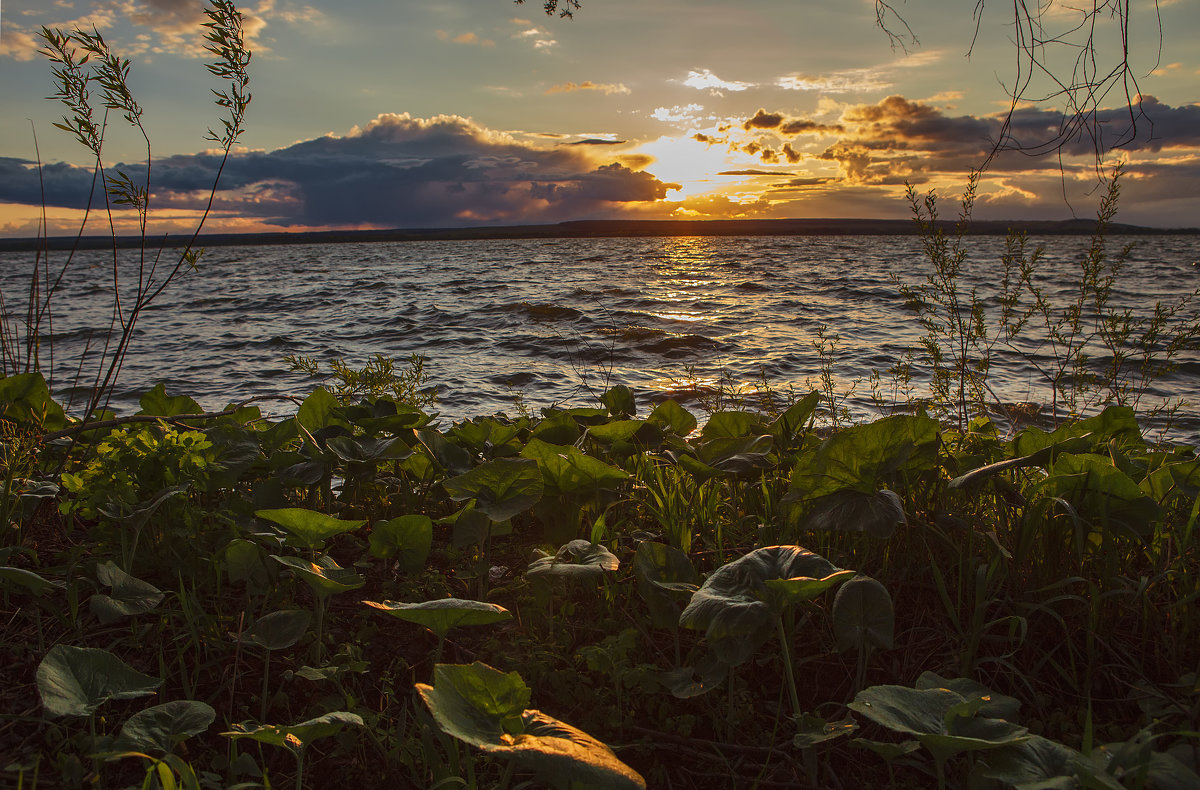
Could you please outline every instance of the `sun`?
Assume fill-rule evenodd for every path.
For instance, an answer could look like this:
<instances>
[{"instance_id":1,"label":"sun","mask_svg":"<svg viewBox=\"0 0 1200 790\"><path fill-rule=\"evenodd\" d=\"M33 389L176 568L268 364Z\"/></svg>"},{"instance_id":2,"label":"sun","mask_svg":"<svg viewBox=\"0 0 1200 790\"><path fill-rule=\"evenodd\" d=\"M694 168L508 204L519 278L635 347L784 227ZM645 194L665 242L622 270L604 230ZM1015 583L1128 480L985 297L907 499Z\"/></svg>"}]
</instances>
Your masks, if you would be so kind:
<instances>
[{"instance_id":1,"label":"sun","mask_svg":"<svg viewBox=\"0 0 1200 790\"><path fill-rule=\"evenodd\" d=\"M746 168L753 163L744 155L736 152L731 153L721 147L700 142L690 137L668 137L664 136L641 146L632 153L648 155L655 161L644 169L655 176L661 181L680 185L680 189L671 191L670 200L685 199L708 193L728 190L732 186L745 186L737 177L717 175L724 171Z\"/></svg>"}]
</instances>

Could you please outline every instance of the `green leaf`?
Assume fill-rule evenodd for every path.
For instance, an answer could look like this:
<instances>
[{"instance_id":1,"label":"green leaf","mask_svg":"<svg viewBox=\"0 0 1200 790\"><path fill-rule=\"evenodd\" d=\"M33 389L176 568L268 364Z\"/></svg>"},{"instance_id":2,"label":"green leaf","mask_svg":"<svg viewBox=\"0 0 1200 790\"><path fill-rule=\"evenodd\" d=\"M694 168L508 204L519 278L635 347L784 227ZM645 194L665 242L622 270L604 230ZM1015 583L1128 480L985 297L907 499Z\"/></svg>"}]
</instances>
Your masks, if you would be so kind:
<instances>
[{"instance_id":1,"label":"green leaf","mask_svg":"<svg viewBox=\"0 0 1200 790\"><path fill-rule=\"evenodd\" d=\"M719 411L712 414L701 432L702 438L708 440L719 438L741 438L761 434L763 426L763 418L758 414L742 411Z\"/></svg>"},{"instance_id":2,"label":"green leaf","mask_svg":"<svg viewBox=\"0 0 1200 790\"><path fill-rule=\"evenodd\" d=\"M647 422L664 430L668 430L681 437L685 437L697 428L697 420L693 415L673 400L666 400L658 405L647 418Z\"/></svg>"},{"instance_id":3,"label":"green leaf","mask_svg":"<svg viewBox=\"0 0 1200 790\"><path fill-rule=\"evenodd\" d=\"M279 610L263 616L256 621L249 631L245 632L241 637L242 641L270 651L285 649L294 645L305 633L312 618L311 612L304 610Z\"/></svg>"},{"instance_id":4,"label":"green leaf","mask_svg":"<svg viewBox=\"0 0 1200 790\"><path fill-rule=\"evenodd\" d=\"M398 438L374 438L338 436L329 438L326 442L326 447L339 458L350 463L375 463L392 460L403 460L412 454L411 448Z\"/></svg>"},{"instance_id":5,"label":"green leaf","mask_svg":"<svg viewBox=\"0 0 1200 790\"><path fill-rule=\"evenodd\" d=\"M535 710L524 710L531 692L516 672L504 673L477 661L471 665L436 665L433 686L416 683L416 688L442 731L488 753L509 757L534 770L556 787L564 788L572 783L621 790L646 787L641 777L618 759L607 746L578 729Z\"/></svg>"},{"instance_id":6,"label":"green leaf","mask_svg":"<svg viewBox=\"0 0 1200 790\"><path fill-rule=\"evenodd\" d=\"M700 578L687 555L675 547L650 541L643 541L639 545L633 561L633 567L639 593L649 608L652 624L659 628L674 628L678 626L678 620L682 607L679 601L680 596L661 585L682 583L692 586L694 592Z\"/></svg>"},{"instance_id":7,"label":"green leaf","mask_svg":"<svg viewBox=\"0 0 1200 790\"><path fill-rule=\"evenodd\" d=\"M822 593L854 576L855 572L851 570L840 570L821 578L768 579L764 583L775 606L793 605L814 599Z\"/></svg>"},{"instance_id":8,"label":"green leaf","mask_svg":"<svg viewBox=\"0 0 1200 790\"><path fill-rule=\"evenodd\" d=\"M423 429L416 432L418 438L428 451L431 458L444 470L449 474L460 475L469 471L472 466L472 459L470 453L447 439L438 431L431 429Z\"/></svg>"},{"instance_id":9,"label":"green leaf","mask_svg":"<svg viewBox=\"0 0 1200 790\"><path fill-rule=\"evenodd\" d=\"M803 529L851 532L865 532L875 537L884 538L890 537L898 526L905 526L907 522L899 496L890 490L882 489L873 494L866 494L854 489L843 489L808 502Z\"/></svg>"},{"instance_id":10,"label":"green leaf","mask_svg":"<svg viewBox=\"0 0 1200 790\"><path fill-rule=\"evenodd\" d=\"M601 397L601 402L607 407L610 414L615 418L632 417L636 414L635 398L632 391L629 387L622 385L616 385L605 391Z\"/></svg>"},{"instance_id":11,"label":"green leaf","mask_svg":"<svg viewBox=\"0 0 1200 790\"><path fill-rule=\"evenodd\" d=\"M102 624L107 625L122 618L148 612L156 608L166 595L162 591L150 584L130 576L110 561L96 567L97 580L103 585L111 588L111 595L95 594L89 600L89 608L98 618Z\"/></svg>"},{"instance_id":12,"label":"green leaf","mask_svg":"<svg viewBox=\"0 0 1200 790\"><path fill-rule=\"evenodd\" d=\"M1086 761L1082 754L1062 744L1033 734L1024 742L994 750L981 759L980 775L1017 788L1060 788L1064 790L1072 790L1080 786L1075 776ZM1114 780L1110 783L1114 790L1122 786Z\"/></svg>"},{"instance_id":13,"label":"green leaf","mask_svg":"<svg viewBox=\"0 0 1200 790\"><path fill-rule=\"evenodd\" d=\"M619 566L619 559L602 545L592 543L588 540L576 539L562 545L554 556L539 558L530 564L527 571L529 576L553 576L573 578L599 578L605 573L617 570Z\"/></svg>"},{"instance_id":14,"label":"green leaf","mask_svg":"<svg viewBox=\"0 0 1200 790\"><path fill-rule=\"evenodd\" d=\"M805 713L800 715L796 721L797 732L793 737L792 745L797 748L806 748L852 734L859 727L852 718L830 721L810 713Z\"/></svg>"},{"instance_id":15,"label":"green leaf","mask_svg":"<svg viewBox=\"0 0 1200 790\"><path fill-rule=\"evenodd\" d=\"M257 510L255 516L272 522L283 528L301 544L306 547L316 547L331 537L360 528L366 524L366 520L343 520L312 510L294 507L290 508Z\"/></svg>"},{"instance_id":16,"label":"green leaf","mask_svg":"<svg viewBox=\"0 0 1200 790\"><path fill-rule=\"evenodd\" d=\"M37 668L36 677L39 695L47 714L51 716L91 716L105 701L128 699L151 695L162 683L161 679L142 674L108 651L101 649L56 645L49 651Z\"/></svg>"},{"instance_id":17,"label":"green leaf","mask_svg":"<svg viewBox=\"0 0 1200 790\"><path fill-rule=\"evenodd\" d=\"M631 419L615 420L605 423L591 426L587 429L590 436L599 441L606 444L625 442L630 442L646 422L645 420Z\"/></svg>"},{"instance_id":18,"label":"green leaf","mask_svg":"<svg viewBox=\"0 0 1200 790\"><path fill-rule=\"evenodd\" d=\"M266 590L272 579L272 573L266 562L266 556L262 548L248 540L239 538L231 541L224 549L223 560L227 576L232 583L245 583L252 590Z\"/></svg>"},{"instance_id":19,"label":"green leaf","mask_svg":"<svg viewBox=\"0 0 1200 790\"><path fill-rule=\"evenodd\" d=\"M891 597L885 587L873 578L863 575L858 575L848 581L839 589L834 601L832 611L833 628L838 650L842 651L852 649L862 652L872 648L889 649L893 647L895 616Z\"/></svg>"},{"instance_id":20,"label":"green leaf","mask_svg":"<svg viewBox=\"0 0 1200 790\"><path fill-rule=\"evenodd\" d=\"M983 701L977 711L978 715L993 718L1003 718L1016 724L1020 703L1016 698L996 693L985 686L969 678L959 678L949 679L930 671L926 671L921 673L914 685L915 689L946 688L959 694L967 700L978 699Z\"/></svg>"},{"instance_id":21,"label":"green leaf","mask_svg":"<svg viewBox=\"0 0 1200 790\"><path fill-rule=\"evenodd\" d=\"M543 495L548 497L577 492L593 492L599 489L613 489L630 476L624 471L585 454L573 446L553 445L533 437L520 453L522 457L537 461L543 477L544 486Z\"/></svg>"},{"instance_id":22,"label":"green leaf","mask_svg":"<svg viewBox=\"0 0 1200 790\"><path fill-rule=\"evenodd\" d=\"M348 429L350 424L336 415L339 405L336 397L323 387L317 387L302 403L299 408L295 419L302 427L310 433L314 433L323 428L333 425L338 425Z\"/></svg>"},{"instance_id":23,"label":"green leaf","mask_svg":"<svg viewBox=\"0 0 1200 790\"><path fill-rule=\"evenodd\" d=\"M66 586L65 582L48 580L34 572L27 570L8 566L0 567L0 589L7 590L23 588L35 596L39 597L57 589L64 589Z\"/></svg>"},{"instance_id":24,"label":"green leaf","mask_svg":"<svg viewBox=\"0 0 1200 790\"><path fill-rule=\"evenodd\" d=\"M398 568L406 572L415 572L424 566L432 547L433 528L431 519L423 515L407 515L389 520L376 522L372 525L369 537L370 551L373 556L380 558L396 557Z\"/></svg>"},{"instance_id":25,"label":"green leaf","mask_svg":"<svg viewBox=\"0 0 1200 790\"><path fill-rule=\"evenodd\" d=\"M968 717L954 714L969 700L957 692L943 688L920 689L889 685L882 685L863 689L850 704L849 708L894 731L913 735L941 762L960 752L993 749L1022 742L1030 737L1026 729L1001 719Z\"/></svg>"},{"instance_id":26,"label":"green leaf","mask_svg":"<svg viewBox=\"0 0 1200 790\"><path fill-rule=\"evenodd\" d=\"M141 410L139 414L167 417L182 415L203 413L203 408L194 400L187 396L167 396L165 389L165 385L160 382L152 389L140 397Z\"/></svg>"},{"instance_id":27,"label":"green leaf","mask_svg":"<svg viewBox=\"0 0 1200 790\"><path fill-rule=\"evenodd\" d=\"M285 747L294 752L299 752L315 740L334 735L347 726L363 726L363 719L356 714L343 711L336 711L298 724L282 725L256 724L250 721L232 725L233 729L220 734L235 739L248 738L255 741L272 745Z\"/></svg>"},{"instance_id":28,"label":"green leaf","mask_svg":"<svg viewBox=\"0 0 1200 790\"><path fill-rule=\"evenodd\" d=\"M1067 500L1077 513L1095 526L1132 538L1148 538L1154 522L1161 517L1161 509L1156 501L1145 494L1134 480L1115 467L1107 456L1062 454L1052 464L1049 477L1032 487L1028 495L1031 500L1036 496Z\"/></svg>"},{"instance_id":29,"label":"green leaf","mask_svg":"<svg viewBox=\"0 0 1200 790\"><path fill-rule=\"evenodd\" d=\"M327 555L320 556L316 563L295 557L284 557L276 555L269 555L278 562L298 573L310 586L319 597L323 597L359 588L365 584L365 580L352 570L339 566L333 558Z\"/></svg>"},{"instance_id":30,"label":"green leaf","mask_svg":"<svg viewBox=\"0 0 1200 790\"><path fill-rule=\"evenodd\" d=\"M537 463L528 459L500 458L481 464L465 474L443 481L444 486L454 501L460 501L472 498L476 500L475 508L484 513L494 522L505 521L533 506L541 499L543 491L543 479Z\"/></svg>"},{"instance_id":31,"label":"green leaf","mask_svg":"<svg viewBox=\"0 0 1200 790\"><path fill-rule=\"evenodd\" d=\"M193 700L178 700L151 707L137 712L124 723L113 745L116 750L136 751L156 756L171 753L177 745L188 738L206 732L215 720L215 710L206 703Z\"/></svg>"},{"instance_id":32,"label":"green leaf","mask_svg":"<svg viewBox=\"0 0 1200 790\"><path fill-rule=\"evenodd\" d=\"M452 598L416 603L362 601L367 605L387 613L400 619L419 624L431 630L442 640L451 628L459 626L486 625L511 619L511 613L503 607L490 603Z\"/></svg>"},{"instance_id":33,"label":"green leaf","mask_svg":"<svg viewBox=\"0 0 1200 790\"><path fill-rule=\"evenodd\" d=\"M676 698L687 699L705 694L720 685L728 674L729 665L722 661L710 652L703 652L694 659L690 659L687 665L660 673L659 680Z\"/></svg>"},{"instance_id":34,"label":"green leaf","mask_svg":"<svg viewBox=\"0 0 1200 790\"><path fill-rule=\"evenodd\" d=\"M824 580L846 575L827 560L798 546L773 546L758 549L715 570L692 597L678 620L681 626L705 631L713 650L721 660L733 666L745 662L774 632L775 621L790 596L789 588L773 591L767 584L768 580L816 579Z\"/></svg>"},{"instance_id":35,"label":"green leaf","mask_svg":"<svg viewBox=\"0 0 1200 790\"><path fill-rule=\"evenodd\" d=\"M65 428L68 422L62 407L52 399L49 389L41 373L31 372L0 378L0 418L21 423L28 423L43 431L55 431Z\"/></svg>"}]
</instances>

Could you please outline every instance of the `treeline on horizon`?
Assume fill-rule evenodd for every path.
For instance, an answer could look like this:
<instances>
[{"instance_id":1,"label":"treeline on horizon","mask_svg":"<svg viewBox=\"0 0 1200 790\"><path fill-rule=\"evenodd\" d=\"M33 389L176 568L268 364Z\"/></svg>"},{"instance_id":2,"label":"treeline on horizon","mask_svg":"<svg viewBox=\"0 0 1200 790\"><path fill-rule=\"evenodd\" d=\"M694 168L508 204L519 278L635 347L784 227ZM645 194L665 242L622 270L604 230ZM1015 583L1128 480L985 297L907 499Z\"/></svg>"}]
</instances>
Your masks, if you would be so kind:
<instances>
[{"instance_id":1,"label":"treeline on horizon","mask_svg":"<svg viewBox=\"0 0 1200 790\"><path fill-rule=\"evenodd\" d=\"M870 235L918 235L922 230L910 219L832 219L702 220L578 220L552 224L420 229L352 230L258 233L205 233L193 242L189 235L165 236L161 243L166 247L185 246L191 241L199 246L214 246L464 240L720 236ZM973 220L965 231L972 235L1004 235L1014 230L1036 235L1080 235L1095 231L1095 218L1079 218L1066 220ZM31 237L0 239L0 251L30 251L40 249L96 249L117 247L139 247L144 243L140 236L92 236ZM1113 222L1107 231L1115 235L1198 234L1200 228L1157 228ZM937 227L953 232L954 222L938 221Z\"/></svg>"}]
</instances>

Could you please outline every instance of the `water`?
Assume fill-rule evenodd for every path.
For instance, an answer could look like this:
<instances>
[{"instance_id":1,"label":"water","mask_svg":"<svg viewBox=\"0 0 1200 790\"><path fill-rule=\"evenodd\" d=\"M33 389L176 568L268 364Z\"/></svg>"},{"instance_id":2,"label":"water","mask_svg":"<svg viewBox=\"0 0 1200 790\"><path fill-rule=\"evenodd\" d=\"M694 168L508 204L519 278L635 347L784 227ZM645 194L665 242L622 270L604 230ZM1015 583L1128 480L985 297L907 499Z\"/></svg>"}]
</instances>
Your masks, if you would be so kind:
<instances>
[{"instance_id":1,"label":"water","mask_svg":"<svg viewBox=\"0 0 1200 790\"><path fill-rule=\"evenodd\" d=\"M628 384L645 404L671 395L695 407L696 397L729 382L747 388L764 379L777 389L806 389L820 375L817 328L837 334L834 374L840 390L857 385L847 404L858 417L873 414L868 377L917 347L921 329L907 311L892 277L916 284L927 270L918 239L906 237L830 237L666 238L460 241L211 248L202 259L200 271L184 275L143 315L113 403L118 412L135 410L137 395L162 380L171 394L190 394L208 409L256 395L306 394L315 382L288 369L283 356L341 357L358 366L375 352L402 359L412 353L425 355L444 419L517 411L518 396L533 408L554 404L591 404L607 382ZM82 253L66 276L54 316L54 385L65 400L87 339L98 349L112 310L111 259L102 252ZM1158 300L1172 301L1200 286L1200 238L1193 236L1140 237L1114 295L1116 303L1144 314ZM1002 401L1049 403L1044 377L1030 361L1008 353L992 371L990 385ZM1087 247L1086 237L1045 238L1049 293L1067 295L1069 274ZM986 294L996 286L1004 239L972 237L970 283ZM1146 397L1196 397L1200 357L1194 351ZM0 254L0 283L8 310L18 306L33 254ZM1200 418L1193 407L1174 434L1187 441L1200 441ZM1043 367L1052 360L1042 348L1032 360Z\"/></svg>"}]
</instances>

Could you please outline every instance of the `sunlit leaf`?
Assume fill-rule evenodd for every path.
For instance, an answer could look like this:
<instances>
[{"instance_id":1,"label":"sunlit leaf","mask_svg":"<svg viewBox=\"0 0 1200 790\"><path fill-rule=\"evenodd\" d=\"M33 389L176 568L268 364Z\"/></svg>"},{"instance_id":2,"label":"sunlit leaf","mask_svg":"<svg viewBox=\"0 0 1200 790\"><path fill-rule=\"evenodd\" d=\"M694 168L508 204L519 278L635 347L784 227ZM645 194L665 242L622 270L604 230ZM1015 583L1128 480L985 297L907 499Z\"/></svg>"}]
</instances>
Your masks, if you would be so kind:
<instances>
[{"instance_id":1,"label":"sunlit leaf","mask_svg":"<svg viewBox=\"0 0 1200 790\"><path fill-rule=\"evenodd\" d=\"M475 507L494 521L505 521L533 506L541 499L543 490L543 478L536 462L528 459L501 458L489 461L474 468L467 473L444 481L444 486L454 501L475 498Z\"/></svg>"},{"instance_id":2,"label":"sunlit leaf","mask_svg":"<svg viewBox=\"0 0 1200 790\"><path fill-rule=\"evenodd\" d=\"M320 512L302 508L290 508L257 510L255 516L275 523L284 529L302 545L309 547L318 546L331 537L360 528L366 524L366 520L341 520Z\"/></svg>"},{"instance_id":3,"label":"sunlit leaf","mask_svg":"<svg viewBox=\"0 0 1200 790\"><path fill-rule=\"evenodd\" d=\"M626 790L641 789L646 785L639 775L619 760L607 746L578 729L538 711L524 709L529 699L529 690L516 672L503 673L477 661L471 665L436 665L433 685L416 684L417 690L443 732L491 754L509 757L535 771L556 787L565 788L573 784Z\"/></svg>"},{"instance_id":4,"label":"sunlit leaf","mask_svg":"<svg viewBox=\"0 0 1200 790\"><path fill-rule=\"evenodd\" d=\"M292 751L300 751L317 739L335 735L347 726L363 726L363 720L359 715L343 711L337 711L293 725L275 725L246 722L232 725L232 730L220 734L235 739L247 738L259 742L287 748Z\"/></svg>"},{"instance_id":5,"label":"sunlit leaf","mask_svg":"<svg viewBox=\"0 0 1200 790\"><path fill-rule=\"evenodd\" d=\"M404 620L419 624L431 630L440 638L444 638L451 627L485 625L511 619L511 613L503 607L493 604L471 600L447 598L417 603L362 601L367 605Z\"/></svg>"},{"instance_id":6,"label":"sunlit leaf","mask_svg":"<svg viewBox=\"0 0 1200 790\"><path fill-rule=\"evenodd\" d=\"M340 567L333 558L326 555L319 557L315 563L297 557L273 555L269 555L278 562L298 573L313 589L318 596L326 596L359 588L365 584L365 580L353 570Z\"/></svg>"},{"instance_id":7,"label":"sunlit leaf","mask_svg":"<svg viewBox=\"0 0 1200 790\"><path fill-rule=\"evenodd\" d=\"M574 578L598 578L605 573L617 570L619 566L619 559L604 546L581 539L576 539L561 546L554 556L539 558L530 564L527 573L531 576L552 576Z\"/></svg>"}]
</instances>

